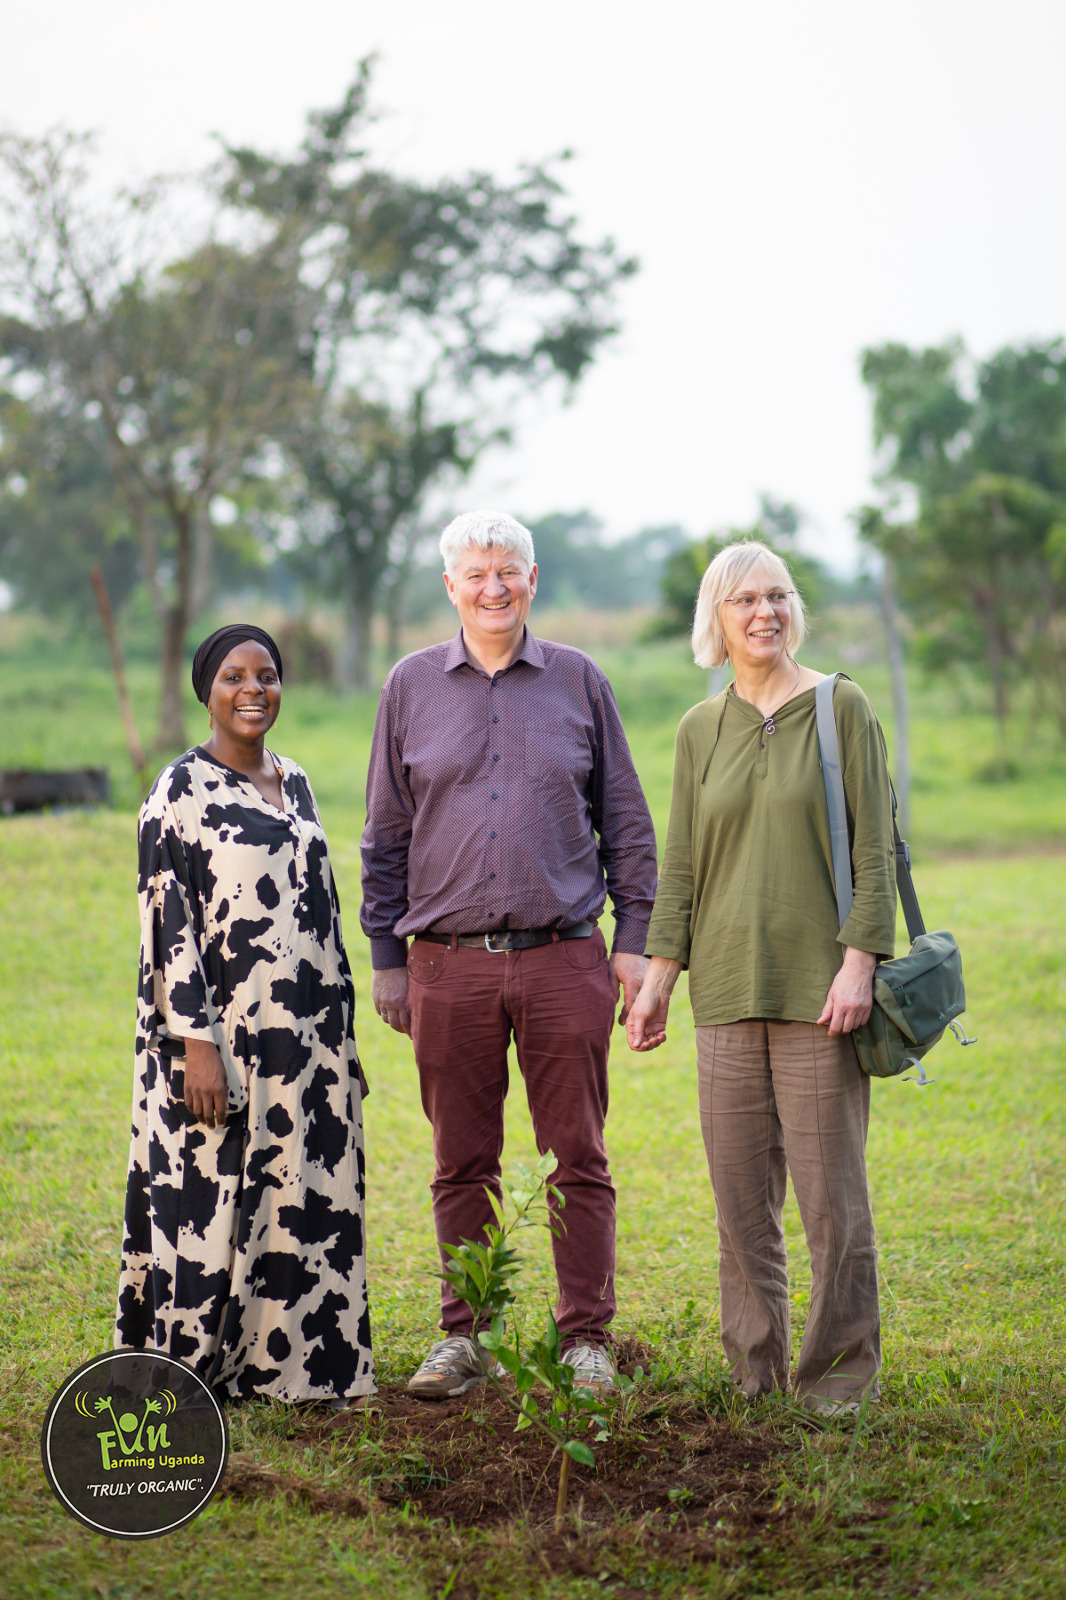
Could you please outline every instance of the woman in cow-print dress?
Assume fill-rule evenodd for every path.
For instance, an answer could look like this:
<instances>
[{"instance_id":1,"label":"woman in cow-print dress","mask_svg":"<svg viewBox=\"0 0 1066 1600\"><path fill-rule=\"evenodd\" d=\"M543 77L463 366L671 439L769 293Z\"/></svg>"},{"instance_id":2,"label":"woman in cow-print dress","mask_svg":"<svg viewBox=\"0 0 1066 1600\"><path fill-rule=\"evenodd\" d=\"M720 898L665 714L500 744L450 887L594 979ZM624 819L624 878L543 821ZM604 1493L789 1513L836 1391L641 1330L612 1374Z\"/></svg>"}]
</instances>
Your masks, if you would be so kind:
<instances>
[{"instance_id":1,"label":"woman in cow-print dress","mask_svg":"<svg viewBox=\"0 0 1066 1600\"><path fill-rule=\"evenodd\" d=\"M116 1336L118 1346L162 1350L190 1362L222 1395L345 1403L375 1393L366 1292L361 1098L364 1086L353 1037L353 990L324 834L307 777L296 764L265 749L265 736L280 706L281 662L274 640L257 628L240 625L213 634L198 651L193 680L212 717L212 737L162 770L142 810L138 829L142 941L134 1108Z\"/></svg>"}]
</instances>

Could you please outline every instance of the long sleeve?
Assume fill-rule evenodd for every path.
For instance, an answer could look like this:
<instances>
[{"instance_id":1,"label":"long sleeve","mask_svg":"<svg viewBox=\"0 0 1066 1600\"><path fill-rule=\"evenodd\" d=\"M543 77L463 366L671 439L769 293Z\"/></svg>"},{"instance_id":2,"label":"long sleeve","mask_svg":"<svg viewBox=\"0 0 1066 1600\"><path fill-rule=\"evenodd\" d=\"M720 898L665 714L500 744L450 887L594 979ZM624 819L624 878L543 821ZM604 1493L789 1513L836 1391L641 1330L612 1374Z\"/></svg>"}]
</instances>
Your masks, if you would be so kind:
<instances>
[{"instance_id":1,"label":"long sleeve","mask_svg":"<svg viewBox=\"0 0 1066 1600\"><path fill-rule=\"evenodd\" d=\"M610 686L604 678L595 709L598 747L592 782L591 808L593 826L599 837L599 854L615 919L614 951L637 954L643 952L656 891L656 843L652 820Z\"/></svg>"},{"instance_id":2,"label":"long sleeve","mask_svg":"<svg viewBox=\"0 0 1066 1600\"><path fill-rule=\"evenodd\" d=\"M697 758L695 734L700 722L696 715L703 708L696 708L681 720L675 744L675 760L668 831L657 893L646 946L646 953L676 960L687 966L689 961L695 885L692 851L693 816L696 786L695 766Z\"/></svg>"},{"instance_id":3,"label":"long sleeve","mask_svg":"<svg viewBox=\"0 0 1066 1600\"><path fill-rule=\"evenodd\" d=\"M396 935L394 929L408 908L408 863L415 806L403 764L389 677L382 689L375 723L367 780L367 817L361 841L363 900L360 915L361 927L371 943L372 965L376 971L405 965L408 941Z\"/></svg>"},{"instance_id":4,"label":"long sleeve","mask_svg":"<svg viewBox=\"0 0 1066 1600\"><path fill-rule=\"evenodd\" d=\"M185 847L161 779L142 810L138 828L142 1014L146 1045L154 1048L165 1038L193 1038L220 1044L219 1015L202 964L203 917L192 884Z\"/></svg>"}]
</instances>

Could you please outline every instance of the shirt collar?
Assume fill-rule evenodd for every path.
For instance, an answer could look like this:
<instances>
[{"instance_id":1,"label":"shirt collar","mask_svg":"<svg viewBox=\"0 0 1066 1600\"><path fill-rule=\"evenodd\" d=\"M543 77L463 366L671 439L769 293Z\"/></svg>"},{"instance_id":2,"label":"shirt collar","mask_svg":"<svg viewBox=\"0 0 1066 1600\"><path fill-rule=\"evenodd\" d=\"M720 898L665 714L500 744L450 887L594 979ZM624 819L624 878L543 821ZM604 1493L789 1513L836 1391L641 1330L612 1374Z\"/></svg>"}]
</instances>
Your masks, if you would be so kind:
<instances>
[{"instance_id":1,"label":"shirt collar","mask_svg":"<svg viewBox=\"0 0 1066 1600\"><path fill-rule=\"evenodd\" d=\"M539 642L526 624L521 648L512 665L522 661L537 669L543 669L545 665L544 653ZM476 671L483 670L469 657L465 644L462 628L449 643L445 663L445 671L451 671L468 664Z\"/></svg>"}]
</instances>

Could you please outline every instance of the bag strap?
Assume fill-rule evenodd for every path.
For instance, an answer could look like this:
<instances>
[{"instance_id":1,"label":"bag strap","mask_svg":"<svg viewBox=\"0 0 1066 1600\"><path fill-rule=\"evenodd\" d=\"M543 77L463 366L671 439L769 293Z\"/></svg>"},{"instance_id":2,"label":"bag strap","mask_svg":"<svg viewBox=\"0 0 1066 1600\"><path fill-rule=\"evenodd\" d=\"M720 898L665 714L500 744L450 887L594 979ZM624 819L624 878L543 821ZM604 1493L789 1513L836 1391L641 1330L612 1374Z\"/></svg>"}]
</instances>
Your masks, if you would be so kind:
<instances>
[{"instance_id":1,"label":"bag strap","mask_svg":"<svg viewBox=\"0 0 1066 1600\"><path fill-rule=\"evenodd\" d=\"M847 675L838 673L822 678L815 690L816 724L830 826L831 850L838 913L842 927L850 913L854 896L849 834L833 696L836 680ZM899 833L896 819L897 803L895 792L890 779L897 888L911 942L926 931L910 871L910 855L908 846Z\"/></svg>"}]
</instances>

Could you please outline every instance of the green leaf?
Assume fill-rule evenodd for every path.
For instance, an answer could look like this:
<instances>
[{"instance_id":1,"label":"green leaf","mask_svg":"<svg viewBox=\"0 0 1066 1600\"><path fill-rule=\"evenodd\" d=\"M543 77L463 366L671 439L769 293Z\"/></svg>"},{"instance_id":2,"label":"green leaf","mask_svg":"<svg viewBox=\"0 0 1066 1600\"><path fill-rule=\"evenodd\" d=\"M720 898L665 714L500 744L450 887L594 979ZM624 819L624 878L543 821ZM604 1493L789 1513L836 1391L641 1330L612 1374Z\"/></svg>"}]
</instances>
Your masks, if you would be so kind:
<instances>
[{"instance_id":1,"label":"green leaf","mask_svg":"<svg viewBox=\"0 0 1066 1600\"><path fill-rule=\"evenodd\" d=\"M572 1460L588 1467L594 1467L595 1461L593 1453L587 1444L577 1440L571 1440L564 1443L562 1447Z\"/></svg>"}]
</instances>

